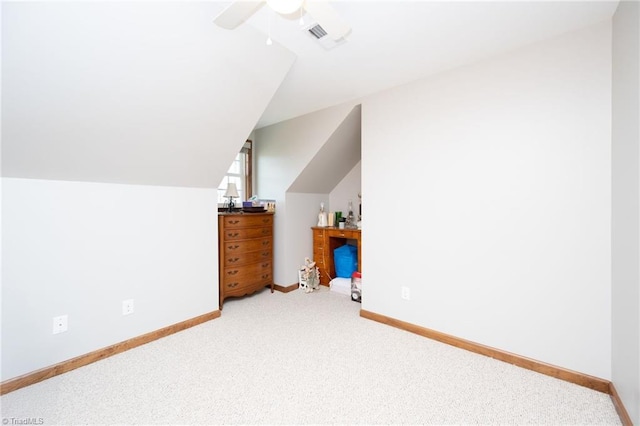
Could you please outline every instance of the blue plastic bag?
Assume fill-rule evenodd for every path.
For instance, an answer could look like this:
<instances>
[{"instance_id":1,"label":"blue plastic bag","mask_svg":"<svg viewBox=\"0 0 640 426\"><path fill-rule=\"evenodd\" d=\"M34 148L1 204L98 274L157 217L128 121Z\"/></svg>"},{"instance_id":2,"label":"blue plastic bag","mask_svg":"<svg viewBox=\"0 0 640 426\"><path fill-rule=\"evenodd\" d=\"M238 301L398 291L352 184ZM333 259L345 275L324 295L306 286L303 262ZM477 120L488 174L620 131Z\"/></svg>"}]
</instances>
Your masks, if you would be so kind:
<instances>
[{"instance_id":1,"label":"blue plastic bag","mask_svg":"<svg viewBox=\"0 0 640 426\"><path fill-rule=\"evenodd\" d=\"M346 278L351 278L353 272L357 271L358 265L357 261L358 257L356 246L346 244L334 250L334 262L336 274L337 277Z\"/></svg>"}]
</instances>

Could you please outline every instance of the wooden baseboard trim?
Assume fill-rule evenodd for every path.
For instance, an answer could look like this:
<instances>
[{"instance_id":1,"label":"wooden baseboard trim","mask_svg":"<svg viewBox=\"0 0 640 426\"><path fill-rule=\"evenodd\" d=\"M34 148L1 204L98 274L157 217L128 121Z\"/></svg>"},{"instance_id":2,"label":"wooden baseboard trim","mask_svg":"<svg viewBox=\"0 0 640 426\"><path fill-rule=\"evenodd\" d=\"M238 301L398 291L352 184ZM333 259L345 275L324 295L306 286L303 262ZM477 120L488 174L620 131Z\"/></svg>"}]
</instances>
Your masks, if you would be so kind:
<instances>
[{"instance_id":1,"label":"wooden baseboard trim","mask_svg":"<svg viewBox=\"0 0 640 426\"><path fill-rule=\"evenodd\" d=\"M214 319L221 316L221 312L218 310L212 312L136 337L59 363L0 383L0 395L2 395L47 379L73 370L92 363L126 351L153 341Z\"/></svg>"},{"instance_id":2,"label":"wooden baseboard trim","mask_svg":"<svg viewBox=\"0 0 640 426\"><path fill-rule=\"evenodd\" d=\"M274 289L280 292L287 293L298 289L299 287L299 283L296 283L289 286L282 286L275 284L274 285Z\"/></svg>"},{"instance_id":3,"label":"wooden baseboard trim","mask_svg":"<svg viewBox=\"0 0 640 426\"><path fill-rule=\"evenodd\" d=\"M480 344L399 320L365 310L360 310L361 317L385 324L463 349L515 365L530 370L579 385L604 393L610 394L610 381L563 368L525 357Z\"/></svg>"},{"instance_id":4,"label":"wooden baseboard trim","mask_svg":"<svg viewBox=\"0 0 640 426\"><path fill-rule=\"evenodd\" d=\"M609 393L617 413L623 425L624 426L633 426L630 416L625 408L621 399L613 383L610 383Z\"/></svg>"}]
</instances>

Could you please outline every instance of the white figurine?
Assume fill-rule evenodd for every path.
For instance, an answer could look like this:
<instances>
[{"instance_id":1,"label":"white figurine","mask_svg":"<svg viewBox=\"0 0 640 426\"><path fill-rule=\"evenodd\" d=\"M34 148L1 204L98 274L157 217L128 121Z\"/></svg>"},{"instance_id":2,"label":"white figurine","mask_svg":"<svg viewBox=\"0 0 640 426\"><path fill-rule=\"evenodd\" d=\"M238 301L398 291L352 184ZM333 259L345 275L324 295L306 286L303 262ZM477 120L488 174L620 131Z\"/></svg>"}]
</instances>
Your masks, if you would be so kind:
<instances>
[{"instance_id":1,"label":"white figurine","mask_svg":"<svg viewBox=\"0 0 640 426\"><path fill-rule=\"evenodd\" d=\"M328 224L328 218L327 214L324 210L324 204L325 203L321 202L320 207L320 211L318 215L318 222L317 226L320 227L326 227Z\"/></svg>"},{"instance_id":2,"label":"white figurine","mask_svg":"<svg viewBox=\"0 0 640 426\"><path fill-rule=\"evenodd\" d=\"M305 260L305 265L301 267L299 274L299 281L300 279L299 287L305 290L305 293L309 293L319 288L319 269L316 265L316 261L311 261L308 257Z\"/></svg>"}]
</instances>

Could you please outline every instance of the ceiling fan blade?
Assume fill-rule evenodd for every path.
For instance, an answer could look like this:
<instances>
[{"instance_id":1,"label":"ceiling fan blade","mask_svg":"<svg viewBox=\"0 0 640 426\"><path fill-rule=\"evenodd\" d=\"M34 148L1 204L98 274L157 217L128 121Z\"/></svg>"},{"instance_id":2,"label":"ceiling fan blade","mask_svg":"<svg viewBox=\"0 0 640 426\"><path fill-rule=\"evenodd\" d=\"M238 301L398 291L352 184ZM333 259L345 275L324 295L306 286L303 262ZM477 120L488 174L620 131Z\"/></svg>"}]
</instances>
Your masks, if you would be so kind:
<instances>
[{"instance_id":1,"label":"ceiling fan blade","mask_svg":"<svg viewBox=\"0 0 640 426\"><path fill-rule=\"evenodd\" d=\"M332 38L335 40L342 38L350 32L351 28L337 12L334 8L325 1L320 1L306 0L303 7L317 22L327 33Z\"/></svg>"},{"instance_id":2,"label":"ceiling fan blade","mask_svg":"<svg viewBox=\"0 0 640 426\"><path fill-rule=\"evenodd\" d=\"M214 19L214 21L217 25L226 29L234 29L246 20L258 9L266 2L263 0L250 1L244 0L236 0L228 6L219 14Z\"/></svg>"}]
</instances>

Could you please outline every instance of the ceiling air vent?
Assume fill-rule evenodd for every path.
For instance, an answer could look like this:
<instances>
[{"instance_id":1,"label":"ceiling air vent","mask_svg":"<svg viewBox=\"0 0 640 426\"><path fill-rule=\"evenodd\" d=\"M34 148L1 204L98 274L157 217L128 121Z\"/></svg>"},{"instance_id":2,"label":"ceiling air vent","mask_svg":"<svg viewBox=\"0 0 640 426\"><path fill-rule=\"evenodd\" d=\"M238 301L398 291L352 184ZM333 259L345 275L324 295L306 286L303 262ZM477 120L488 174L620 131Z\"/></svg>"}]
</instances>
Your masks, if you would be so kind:
<instances>
[{"instance_id":1,"label":"ceiling air vent","mask_svg":"<svg viewBox=\"0 0 640 426\"><path fill-rule=\"evenodd\" d=\"M318 24L307 30L317 39L319 39L327 35L326 31Z\"/></svg>"},{"instance_id":2,"label":"ceiling air vent","mask_svg":"<svg viewBox=\"0 0 640 426\"><path fill-rule=\"evenodd\" d=\"M332 37L328 36L326 31L323 27L316 23L313 23L303 29L309 34L323 47L328 50L346 42L345 38L341 38L335 41Z\"/></svg>"}]
</instances>

